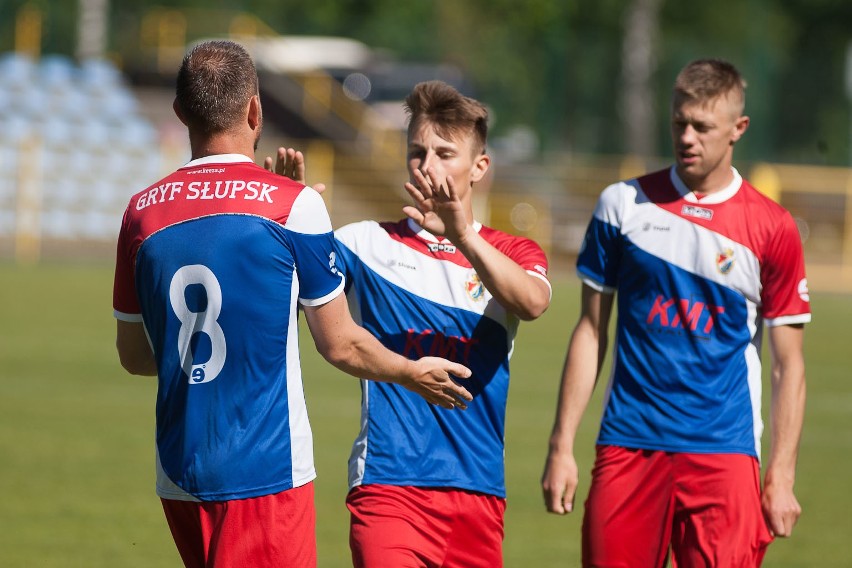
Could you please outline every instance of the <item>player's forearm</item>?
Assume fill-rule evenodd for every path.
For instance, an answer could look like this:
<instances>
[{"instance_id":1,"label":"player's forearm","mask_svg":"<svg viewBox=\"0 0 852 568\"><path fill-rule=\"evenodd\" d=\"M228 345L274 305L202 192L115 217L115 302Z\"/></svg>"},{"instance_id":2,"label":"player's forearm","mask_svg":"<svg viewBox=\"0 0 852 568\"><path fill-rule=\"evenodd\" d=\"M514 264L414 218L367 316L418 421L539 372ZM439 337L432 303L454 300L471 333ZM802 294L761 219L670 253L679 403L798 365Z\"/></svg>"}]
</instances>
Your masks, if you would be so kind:
<instances>
[{"instance_id":1,"label":"player's forearm","mask_svg":"<svg viewBox=\"0 0 852 568\"><path fill-rule=\"evenodd\" d=\"M794 326L785 325L768 328L772 366L771 379L771 402L770 419L771 445L769 458L766 464L766 483L781 483L791 488L794 481L797 456L804 418L806 394L805 366L803 352L803 325Z\"/></svg>"},{"instance_id":2,"label":"player's forearm","mask_svg":"<svg viewBox=\"0 0 852 568\"><path fill-rule=\"evenodd\" d=\"M473 228L469 227L464 237L459 238L456 245L473 266L484 285L495 299L506 309L525 321L533 320L543 314L550 304L551 295L549 285L543 280L531 275L519 265L495 248L479 235Z\"/></svg>"},{"instance_id":3,"label":"player's forearm","mask_svg":"<svg viewBox=\"0 0 852 568\"><path fill-rule=\"evenodd\" d=\"M804 418L806 394L804 364L787 364L784 368L773 371L772 389L772 399L770 417L771 447L766 469L766 483L781 483L792 488L795 479L795 473L799 446Z\"/></svg>"},{"instance_id":4,"label":"player's forearm","mask_svg":"<svg viewBox=\"0 0 852 568\"><path fill-rule=\"evenodd\" d=\"M381 382L389 382L406 383L412 380L415 372L414 362L403 356L388 350L371 334L356 324L352 323L341 330L337 339L329 344L321 353L327 361L345 373L355 376Z\"/></svg>"},{"instance_id":5,"label":"player's forearm","mask_svg":"<svg viewBox=\"0 0 852 568\"><path fill-rule=\"evenodd\" d=\"M601 354L605 353L607 340L605 336L600 336L588 325L581 322L572 335L567 352L561 382L556 416L549 443L550 452L572 453L574 440L583 415L592 396L603 358Z\"/></svg>"}]
</instances>

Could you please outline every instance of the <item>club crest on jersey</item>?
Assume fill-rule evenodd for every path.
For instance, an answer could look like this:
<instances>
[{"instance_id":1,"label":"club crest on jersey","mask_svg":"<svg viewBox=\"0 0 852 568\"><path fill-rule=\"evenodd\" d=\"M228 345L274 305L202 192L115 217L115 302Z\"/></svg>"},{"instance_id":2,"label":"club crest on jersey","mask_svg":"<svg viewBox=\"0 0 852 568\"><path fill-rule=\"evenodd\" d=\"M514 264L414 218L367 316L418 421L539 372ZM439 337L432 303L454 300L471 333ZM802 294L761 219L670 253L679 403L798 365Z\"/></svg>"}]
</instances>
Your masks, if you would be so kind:
<instances>
[{"instance_id":1,"label":"club crest on jersey","mask_svg":"<svg viewBox=\"0 0 852 568\"><path fill-rule=\"evenodd\" d=\"M721 274L728 274L734 266L734 250L728 248L716 255L716 262L717 268Z\"/></svg>"},{"instance_id":2,"label":"club crest on jersey","mask_svg":"<svg viewBox=\"0 0 852 568\"><path fill-rule=\"evenodd\" d=\"M457 249L454 245L447 243L427 243L428 250L433 253L439 252L443 252L451 254L455 253Z\"/></svg>"},{"instance_id":3,"label":"club crest on jersey","mask_svg":"<svg viewBox=\"0 0 852 568\"><path fill-rule=\"evenodd\" d=\"M472 272L470 276L465 283L465 288L468 294L473 300L478 301L482 299L484 295L484 286L476 272Z\"/></svg>"},{"instance_id":4,"label":"club crest on jersey","mask_svg":"<svg viewBox=\"0 0 852 568\"><path fill-rule=\"evenodd\" d=\"M710 221L713 217L713 210L705 208L692 205L683 205L682 210L682 215L694 217Z\"/></svg>"}]
</instances>

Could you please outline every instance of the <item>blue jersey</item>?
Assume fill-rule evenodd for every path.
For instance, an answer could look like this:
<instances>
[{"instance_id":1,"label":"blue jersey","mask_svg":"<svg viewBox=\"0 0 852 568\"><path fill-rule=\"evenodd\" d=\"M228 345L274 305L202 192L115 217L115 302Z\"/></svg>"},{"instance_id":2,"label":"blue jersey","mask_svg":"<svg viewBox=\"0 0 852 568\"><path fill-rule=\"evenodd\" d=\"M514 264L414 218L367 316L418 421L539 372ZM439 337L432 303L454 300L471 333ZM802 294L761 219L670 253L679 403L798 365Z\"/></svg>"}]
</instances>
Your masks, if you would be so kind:
<instances>
[{"instance_id":1,"label":"blue jersey","mask_svg":"<svg viewBox=\"0 0 852 568\"><path fill-rule=\"evenodd\" d=\"M466 258L448 241L437 239L410 221L383 224L367 221L346 226L334 232L338 242L338 264L351 286L347 293L353 317L391 350L413 359L437 355L466 365L474 372L469 379L459 381L475 396L466 411L449 410L426 403L421 397L395 384L362 380L362 407L361 430L355 442L349 464L349 486L365 484L457 488L505 497L503 457L505 412L509 381L509 361L519 320L493 299ZM528 239L516 237L476 224L481 236L533 275L546 281L547 261L540 247Z\"/></svg>"},{"instance_id":2,"label":"blue jersey","mask_svg":"<svg viewBox=\"0 0 852 568\"><path fill-rule=\"evenodd\" d=\"M143 322L156 359L159 380L156 409L157 434L158 494L168 499L231 500L271 494L304 484L315 478L311 436L302 387L297 338L297 301L314 306L329 301L343 291L343 279L334 266L333 237L329 216L317 192L265 171L244 156L220 155L192 161L178 171L131 198L119 235L114 294L114 313L120 320Z\"/></svg>"},{"instance_id":3,"label":"blue jersey","mask_svg":"<svg viewBox=\"0 0 852 568\"><path fill-rule=\"evenodd\" d=\"M617 293L617 318L615 352L598 442L631 448L694 453L741 453L759 458L762 427L760 345L763 325L797 324L811 321L801 242L794 220L787 211L755 190L734 171L734 180L726 189L699 199L685 187L673 168L610 186L602 193L576 265L583 282L602 292Z\"/></svg>"}]
</instances>

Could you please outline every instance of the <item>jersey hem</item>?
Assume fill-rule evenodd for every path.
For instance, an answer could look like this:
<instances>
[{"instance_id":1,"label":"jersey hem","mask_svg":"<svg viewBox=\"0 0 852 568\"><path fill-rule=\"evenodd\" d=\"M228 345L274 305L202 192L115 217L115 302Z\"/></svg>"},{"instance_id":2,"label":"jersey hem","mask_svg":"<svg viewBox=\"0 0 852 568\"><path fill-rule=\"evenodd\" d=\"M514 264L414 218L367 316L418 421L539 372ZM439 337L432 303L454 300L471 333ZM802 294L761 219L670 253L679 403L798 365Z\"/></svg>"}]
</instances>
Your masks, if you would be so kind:
<instances>
[{"instance_id":1,"label":"jersey hem","mask_svg":"<svg viewBox=\"0 0 852 568\"><path fill-rule=\"evenodd\" d=\"M699 454L743 454L751 457L758 458L757 452L753 449L732 446L706 447L699 448L689 445L658 444L623 440L615 441L598 439L595 445L606 446L613 446L631 449L640 450L658 451L674 453Z\"/></svg>"},{"instance_id":2,"label":"jersey hem","mask_svg":"<svg viewBox=\"0 0 852 568\"><path fill-rule=\"evenodd\" d=\"M505 499L506 495L505 488L485 488L471 484L459 483L452 481L442 481L404 480L400 481L380 480L374 480L366 481L362 478L359 482L350 484L350 490L357 486L366 485L383 485L401 487L415 487L423 489L448 489L464 491L468 491L481 494L494 496Z\"/></svg>"},{"instance_id":3,"label":"jersey hem","mask_svg":"<svg viewBox=\"0 0 852 568\"><path fill-rule=\"evenodd\" d=\"M159 497L165 499L189 501L228 501L245 499L259 497L276 494L291 489L297 488L307 484L316 478L315 472L310 475L290 483L281 483L261 488L231 492L200 493L196 494L185 492L179 493L158 487L156 492Z\"/></svg>"}]
</instances>

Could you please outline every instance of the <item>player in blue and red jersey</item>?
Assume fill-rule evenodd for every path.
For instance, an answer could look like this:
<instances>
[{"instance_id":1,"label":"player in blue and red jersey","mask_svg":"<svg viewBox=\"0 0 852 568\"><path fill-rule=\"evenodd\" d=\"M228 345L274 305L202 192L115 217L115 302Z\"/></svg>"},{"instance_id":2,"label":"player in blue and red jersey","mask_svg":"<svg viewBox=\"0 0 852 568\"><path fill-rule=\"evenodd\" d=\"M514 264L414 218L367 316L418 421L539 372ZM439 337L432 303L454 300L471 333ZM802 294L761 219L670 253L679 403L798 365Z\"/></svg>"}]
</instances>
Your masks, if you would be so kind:
<instances>
[{"instance_id":1,"label":"player in blue and red jersey","mask_svg":"<svg viewBox=\"0 0 852 568\"><path fill-rule=\"evenodd\" d=\"M174 109L189 131L192 161L129 200L118 240L114 295L118 350L122 365L131 373L159 376L156 408L157 490L180 555L187 566L309 567L316 564L312 437L304 400L297 339L297 307L300 303L319 352L337 367L359 377L369 372L379 381L397 381L405 391L448 409L463 408L471 395L448 375L466 378L470 372L463 365L430 356L414 361L389 351L351 319L343 293L346 279L337 266L329 216L319 195L311 189L271 173L253 163L255 147L263 125L256 70L246 50L232 42L216 41L199 44L185 57L178 76Z\"/></svg>"},{"instance_id":2,"label":"player in blue and red jersey","mask_svg":"<svg viewBox=\"0 0 852 568\"><path fill-rule=\"evenodd\" d=\"M773 536L788 537L801 511L793 491L796 460L804 413L805 377L802 347L803 324L811 320L801 241L794 220L786 210L757 191L732 167L733 148L750 124L744 111L744 82L734 66L719 60L700 60L685 66L675 82L672 104L672 132L676 162L672 168L609 186L601 195L576 264L582 286L581 315L568 346L557 413L542 483L547 510L561 514L572 511L578 477L573 447L576 431L594 388L607 345L607 328L614 303L617 299L617 321L612 373L607 390L583 528L583 564L587 566L663 566L670 553L673 566L759 566ZM772 366L771 442L762 490L760 477L761 399L761 338L767 326Z\"/></svg>"},{"instance_id":3,"label":"player in blue and red jersey","mask_svg":"<svg viewBox=\"0 0 852 568\"><path fill-rule=\"evenodd\" d=\"M392 566L491 568L502 566L503 521L505 506L504 463L504 423L509 382L509 361L519 321L536 319L549 305L551 294L545 253L535 242L483 226L473 217L472 190L487 172L491 160L486 152L487 112L484 106L444 83L435 81L417 84L404 103L410 116L407 136L409 181L405 186L416 205L403 208L409 218L391 223L364 221L336 229L338 268L347 276L349 305L356 320L394 351L407 357L440 356L462 363L472 370L471 378L462 382L475 397L463 414L425 405L403 389L374 380L371 373L363 374L361 429L350 454L348 507L351 513L350 543L355 567ZM278 154L277 172L292 172L295 152Z\"/></svg>"}]
</instances>

